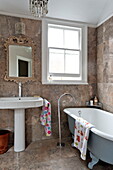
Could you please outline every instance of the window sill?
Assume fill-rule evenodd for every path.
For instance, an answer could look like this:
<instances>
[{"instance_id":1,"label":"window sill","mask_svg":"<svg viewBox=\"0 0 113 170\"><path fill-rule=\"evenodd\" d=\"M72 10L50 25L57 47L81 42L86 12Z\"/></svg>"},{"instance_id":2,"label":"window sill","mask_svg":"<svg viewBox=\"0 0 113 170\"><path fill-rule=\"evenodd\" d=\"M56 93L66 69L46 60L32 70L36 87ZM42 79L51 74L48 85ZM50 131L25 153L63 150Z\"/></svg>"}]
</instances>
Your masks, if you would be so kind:
<instances>
[{"instance_id":1,"label":"window sill","mask_svg":"<svg viewBox=\"0 0 113 170\"><path fill-rule=\"evenodd\" d=\"M76 81L72 82L74 81L66 82L60 82L56 81L58 82L52 81L50 82L46 81L48 82L42 82L42 84L43 84L47 85L45 84L50 85L88 85L88 83L86 82L74 82Z\"/></svg>"}]
</instances>

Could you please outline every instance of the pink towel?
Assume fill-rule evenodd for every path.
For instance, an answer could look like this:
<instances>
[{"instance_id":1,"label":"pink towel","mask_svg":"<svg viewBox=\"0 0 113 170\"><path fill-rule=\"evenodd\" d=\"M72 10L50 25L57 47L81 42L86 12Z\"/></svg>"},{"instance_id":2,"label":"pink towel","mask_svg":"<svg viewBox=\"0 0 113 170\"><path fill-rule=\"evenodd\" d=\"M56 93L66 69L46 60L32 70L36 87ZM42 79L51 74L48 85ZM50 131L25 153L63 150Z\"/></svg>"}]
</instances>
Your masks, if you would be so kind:
<instances>
[{"instance_id":1,"label":"pink towel","mask_svg":"<svg viewBox=\"0 0 113 170\"><path fill-rule=\"evenodd\" d=\"M94 126L82 118L78 117L75 121L75 127L74 142L74 146L80 150L81 154L81 158L84 160L86 160L87 146L88 139L89 135L89 131L93 126L94 128Z\"/></svg>"},{"instance_id":2,"label":"pink towel","mask_svg":"<svg viewBox=\"0 0 113 170\"><path fill-rule=\"evenodd\" d=\"M40 116L40 120L42 125L46 127L44 127L45 129L46 136L51 136L51 106L50 102L48 102L45 98L44 100L44 104L42 110L42 112Z\"/></svg>"}]
</instances>

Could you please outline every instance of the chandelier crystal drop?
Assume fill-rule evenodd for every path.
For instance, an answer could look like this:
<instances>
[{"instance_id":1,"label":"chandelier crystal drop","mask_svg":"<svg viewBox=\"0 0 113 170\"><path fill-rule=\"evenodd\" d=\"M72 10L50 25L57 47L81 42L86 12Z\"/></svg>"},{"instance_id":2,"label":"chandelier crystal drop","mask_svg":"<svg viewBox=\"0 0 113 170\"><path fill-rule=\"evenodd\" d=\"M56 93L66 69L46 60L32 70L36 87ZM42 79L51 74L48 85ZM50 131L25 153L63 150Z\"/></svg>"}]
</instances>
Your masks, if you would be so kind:
<instances>
[{"instance_id":1,"label":"chandelier crystal drop","mask_svg":"<svg viewBox=\"0 0 113 170\"><path fill-rule=\"evenodd\" d=\"M29 0L30 10L31 14L36 17L44 17L48 12L48 0Z\"/></svg>"}]
</instances>

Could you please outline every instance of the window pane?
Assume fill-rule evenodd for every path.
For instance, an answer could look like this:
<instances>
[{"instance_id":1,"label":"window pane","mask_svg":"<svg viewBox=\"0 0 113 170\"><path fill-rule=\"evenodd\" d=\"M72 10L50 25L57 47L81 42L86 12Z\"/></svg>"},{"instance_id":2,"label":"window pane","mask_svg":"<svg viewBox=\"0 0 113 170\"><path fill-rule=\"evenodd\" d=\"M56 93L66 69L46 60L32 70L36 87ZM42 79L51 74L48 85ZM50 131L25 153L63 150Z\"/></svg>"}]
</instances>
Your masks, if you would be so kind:
<instances>
[{"instance_id":1,"label":"window pane","mask_svg":"<svg viewBox=\"0 0 113 170\"><path fill-rule=\"evenodd\" d=\"M48 47L56 47L63 48L63 29L53 28L49 27L48 32Z\"/></svg>"},{"instance_id":2,"label":"window pane","mask_svg":"<svg viewBox=\"0 0 113 170\"><path fill-rule=\"evenodd\" d=\"M65 39L64 37L65 41L65 48L72 49L79 49L80 48L79 45L79 31L71 30L64 30Z\"/></svg>"},{"instance_id":3,"label":"window pane","mask_svg":"<svg viewBox=\"0 0 113 170\"><path fill-rule=\"evenodd\" d=\"M64 50L52 49L50 49L49 52L49 73L64 73Z\"/></svg>"},{"instance_id":4,"label":"window pane","mask_svg":"<svg viewBox=\"0 0 113 170\"><path fill-rule=\"evenodd\" d=\"M65 73L78 74L79 74L79 51L76 51L66 50L65 55Z\"/></svg>"}]
</instances>

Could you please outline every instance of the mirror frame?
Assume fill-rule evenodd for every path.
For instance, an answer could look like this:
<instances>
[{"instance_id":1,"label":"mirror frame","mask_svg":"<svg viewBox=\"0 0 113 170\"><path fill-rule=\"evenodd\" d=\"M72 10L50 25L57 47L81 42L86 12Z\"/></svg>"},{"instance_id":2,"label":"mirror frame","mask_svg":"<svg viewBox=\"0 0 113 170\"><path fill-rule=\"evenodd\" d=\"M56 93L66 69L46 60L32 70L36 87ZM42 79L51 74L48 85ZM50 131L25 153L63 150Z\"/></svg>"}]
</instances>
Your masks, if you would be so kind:
<instances>
[{"instance_id":1,"label":"mirror frame","mask_svg":"<svg viewBox=\"0 0 113 170\"><path fill-rule=\"evenodd\" d=\"M6 41L4 45L5 47L6 64L6 69L5 73L4 80L9 81L18 82L16 83L20 82L35 81L35 65L34 63L36 51L36 46L34 42L30 38L23 36L15 37L17 36L12 36L10 37L6 40ZM32 77L9 77L9 45L16 45L23 46L32 47Z\"/></svg>"}]
</instances>

